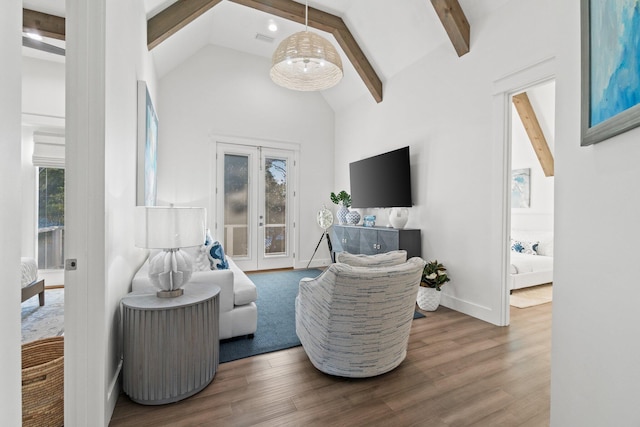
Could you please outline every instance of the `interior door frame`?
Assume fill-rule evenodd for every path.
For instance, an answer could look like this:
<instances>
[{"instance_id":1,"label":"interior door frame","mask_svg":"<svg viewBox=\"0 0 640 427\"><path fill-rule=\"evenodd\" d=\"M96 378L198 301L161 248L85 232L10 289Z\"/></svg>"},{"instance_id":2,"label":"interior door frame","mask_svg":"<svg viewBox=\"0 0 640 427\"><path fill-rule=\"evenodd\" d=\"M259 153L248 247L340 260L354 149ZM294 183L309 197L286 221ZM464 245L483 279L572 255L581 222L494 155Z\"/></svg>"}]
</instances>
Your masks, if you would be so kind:
<instances>
[{"instance_id":1,"label":"interior door frame","mask_svg":"<svg viewBox=\"0 0 640 427\"><path fill-rule=\"evenodd\" d=\"M218 202L218 193L224 191L218 185L223 181L221 178L223 171L218 170L218 150L219 146L254 148L261 147L268 149L292 151L294 164L291 169L292 173L289 182L289 202L291 206L290 224L291 230L289 234L288 241L291 253L291 264L281 268L295 267L298 255L299 235L297 227L297 218L299 218L299 206L297 194L299 186L299 176L297 172L300 155L300 144L296 143L261 139L220 135L212 135L210 147L210 164L213 165L210 170L210 182L208 224L217 236L223 236L224 230L224 206ZM244 270L251 269L251 264L233 258L237 265ZM252 244L256 247L257 243L257 237ZM257 256L257 250L255 250L255 256ZM258 264L256 259L256 269Z\"/></svg>"},{"instance_id":2,"label":"interior door frame","mask_svg":"<svg viewBox=\"0 0 640 427\"><path fill-rule=\"evenodd\" d=\"M498 306L500 310L499 316L500 326L508 326L510 322L510 309L509 268L510 262L509 243L511 228L511 113L512 96L527 89L555 79L556 57L550 57L502 77L494 81L493 88L494 133L496 140L496 147L501 148L503 166L499 177L501 188L501 221L500 238L497 242L500 246L493 249L500 263L501 279L500 294L495 296L501 301Z\"/></svg>"}]
</instances>

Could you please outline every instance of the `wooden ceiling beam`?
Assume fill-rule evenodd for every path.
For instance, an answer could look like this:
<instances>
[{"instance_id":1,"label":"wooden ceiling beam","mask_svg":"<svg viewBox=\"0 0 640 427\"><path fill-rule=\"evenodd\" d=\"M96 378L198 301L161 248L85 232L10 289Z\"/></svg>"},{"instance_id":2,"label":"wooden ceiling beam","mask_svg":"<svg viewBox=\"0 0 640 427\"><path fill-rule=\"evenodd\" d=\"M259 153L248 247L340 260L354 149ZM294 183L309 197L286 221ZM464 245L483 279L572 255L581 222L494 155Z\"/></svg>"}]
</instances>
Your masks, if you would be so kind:
<instances>
[{"instance_id":1,"label":"wooden ceiling beam","mask_svg":"<svg viewBox=\"0 0 640 427\"><path fill-rule=\"evenodd\" d=\"M554 159L549 147L534 110L526 92L513 96L512 99L514 105L529 137L530 141L546 177L554 176Z\"/></svg>"},{"instance_id":2,"label":"wooden ceiling beam","mask_svg":"<svg viewBox=\"0 0 640 427\"><path fill-rule=\"evenodd\" d=\"M184 27L215 6L223 0L179 0L174 3L148 20L147 25L147 42L148 50L152 49Z\"/></svg>"},{"instance_id":3,"label":"wooden ceiling beam","mask_svg":"<svg viewBox=\"0 0 640 427\"><path fill-rule=\"evenodd\" d=\"M383 84L362 50L341 18L323 11L309 7L308 22L309 27L332 34L377 102L381 102L383 98ZM192 21L222 1L220 0L179 0L147 21L148 50L152 49ZM265 12L278 17L302 24L305 24L305 5L291 0L231 0L232 2Z\"/></svg>"},{"instance_id":4,"label":"wooden ceiling beam","mask_svg":"<svg viewBox=\"0 0 640 427\"><path fill-rule=\"evenodd\" d=\"M459 0L430 0L445 29L459 57L469 52L470 48L470 25L458 1Z\"/></svg>"},{"instance_id":5,"label":"wooden ceiling beam","mask_svg":"<svg viewBox=\"0 0 640 427\"><path fill-rule=\"evenodd\" d=\"M59 40L65 40L66 35L65 26L65 18L52 15L27 9L23 9L23 31L34 31L43 36Z\"/></svg>"}]
</instances>

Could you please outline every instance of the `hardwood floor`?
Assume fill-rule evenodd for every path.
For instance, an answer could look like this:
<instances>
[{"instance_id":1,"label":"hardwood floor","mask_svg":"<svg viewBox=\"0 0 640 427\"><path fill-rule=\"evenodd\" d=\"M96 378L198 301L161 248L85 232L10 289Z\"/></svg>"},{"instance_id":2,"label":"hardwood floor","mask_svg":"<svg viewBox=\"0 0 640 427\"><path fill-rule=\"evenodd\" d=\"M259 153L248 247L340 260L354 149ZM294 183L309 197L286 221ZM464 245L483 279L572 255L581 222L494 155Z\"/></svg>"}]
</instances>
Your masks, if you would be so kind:
<instances>
[{"instance_id":1,"label":"hardwood floor","mask_svg":"<svg viewBox=\"0 0 640 427\"><path fill-rule=\"evenodd\" d=\"M431 427L468 426L548 426L549 412L551 325L551 303L524 309L511 309L511 327L498 327L442 307L421 319L414 319L407 358L397 369L379 377L355 380L327 376L314 368L301 347L221 364L213 382L199 394L178 403L161 406L144 406L133 403L124 395L120 395L110 426L308 426L426 426Z\"/></svg>"}]
</instances>

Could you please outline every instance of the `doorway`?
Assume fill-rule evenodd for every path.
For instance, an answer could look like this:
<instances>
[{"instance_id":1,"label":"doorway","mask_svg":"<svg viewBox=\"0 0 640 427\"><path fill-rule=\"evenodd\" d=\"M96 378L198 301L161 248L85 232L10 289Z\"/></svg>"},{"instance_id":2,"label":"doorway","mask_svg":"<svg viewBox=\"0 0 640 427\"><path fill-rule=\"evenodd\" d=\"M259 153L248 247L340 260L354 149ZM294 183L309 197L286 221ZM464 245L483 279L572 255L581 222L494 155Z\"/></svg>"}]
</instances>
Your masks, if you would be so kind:
<instances>
[{"instance_id":1,"label":"doorway","mask_svg":"<svg viewBox=\"0 0 640 427\"><path fill-rule=\"evenodd\" d=\"M264 270L293 267L295 254L293 248L295 200L294 177L296 154L294 150L258 145L216 143L216 201L215 237L222 242L225 251L243 271Z\"/></svg>"},{"instance_id":2,"label":"doorway","mask_svg":"<svg viewBox=\"0 0 640 427\"><path fill-rule=\"evenodd\" d=\"M493 128L498 150L503 166L495 176L496 184L501 187L500 198L500 211L501 221L499 235L494 248L495 258L501 273L501 285L498 292L495 296L496 305L499 309L499 316L496 320L498 325L505 326L510 325L510 302L511 280L510 248L512 215L511 214L511 185L513 177L512 172L512 145L511 138L513 96L525 92L529 89L555 80L555 73L556 65L554 57L548 57L527 67L501 77L493 82L493 103L494 119Z\"/></svg>"},{"instance_id":3,"label":"doorway","mask_svg":"<svg viewBox=\"0 0 640 427\"><path fill-rule=\"evenodd\" d=\"M510 235L509 252L509 296L510 310L525 309L549 302L552 298L553 265L554 217L554 178L555 80L550 80L527 88L512 95L510 136L511 152Z\"/></svg>"}]
</instances>

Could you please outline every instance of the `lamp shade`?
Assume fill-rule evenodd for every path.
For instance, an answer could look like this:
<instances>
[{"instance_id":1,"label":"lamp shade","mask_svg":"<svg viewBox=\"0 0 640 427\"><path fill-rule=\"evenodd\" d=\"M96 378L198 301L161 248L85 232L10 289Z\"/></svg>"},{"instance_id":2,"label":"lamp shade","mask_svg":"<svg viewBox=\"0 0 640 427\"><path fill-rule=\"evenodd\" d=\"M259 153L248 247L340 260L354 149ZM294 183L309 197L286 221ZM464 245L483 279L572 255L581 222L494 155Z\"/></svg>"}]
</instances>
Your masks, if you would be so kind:
<instances>
[{"instance_id":1,"label":"lamp shade","mask_svg":"<svg viewBox=\"0 0 640 427\"><path fill-rule=\"evenodd\" d=\"M135 244L137 247L153 249L170 249L202 245L205 240L205 227L206 209L190 207L160 207L136 206Z\"/></svg>"},{"instance_id":2,"label":"lamp shade","mask_svg":"<svg viewBox=\"0 0 640 427\"><path fill-rule=\"evenodd\" d=\"M342 62L339 53L329 41L317 34L307 31L302 31L294 34L283 40L277 48L272 57L272 67L269 75L275 83L286 88L302 91L315 91L327 89L338 83L343 76Z\"/></svg>"}]
</instances>

